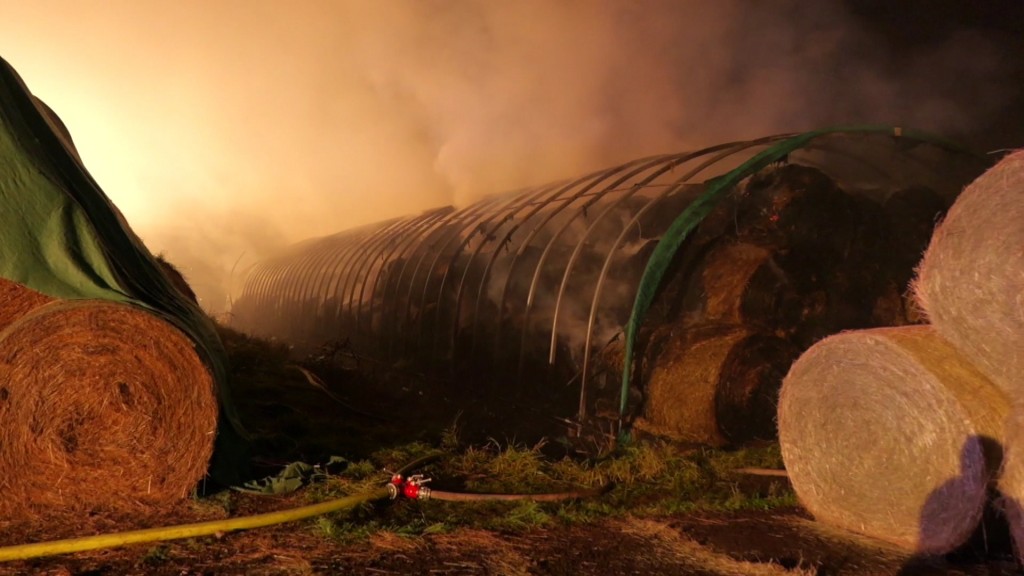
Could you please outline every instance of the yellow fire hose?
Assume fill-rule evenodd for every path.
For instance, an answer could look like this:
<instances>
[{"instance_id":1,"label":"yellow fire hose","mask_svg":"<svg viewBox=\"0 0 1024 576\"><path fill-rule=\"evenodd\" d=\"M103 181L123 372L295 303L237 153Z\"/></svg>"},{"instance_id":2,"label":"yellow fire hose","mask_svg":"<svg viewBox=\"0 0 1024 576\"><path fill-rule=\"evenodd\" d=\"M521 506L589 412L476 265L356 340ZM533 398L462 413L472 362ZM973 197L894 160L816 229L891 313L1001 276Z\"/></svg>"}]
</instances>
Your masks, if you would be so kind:
<instances>
[{"instance_id":1,"label":"yellow fire hose","mask_svg":"<svg viewBox=\"0 0 1024 576\"><path fill-rule=\"evenodd\" d=\"M131 544L179 539L220 534L233 531L250 529L299 520L354 507L364 502L390 497L393 490L389 484L377 489L317 504L287 510L244 517L173 526L155 528L12 546L0 548L0 562L123 546Z\"/></svg>"},{"instance_id":2,"label":"yellow fire hose","mask_svg":"<svg viewBox=\"0 0 1024 576\"><path fill-rule=\"evenodd\" d=\"M320 515L352 508L365 502L395 497L396 487L390 483L376 489L325 502L292 509L237 518L225 519L175 526L159 527L118 533L97 535L4 547L0 547L0 562L18 560L92 550L119 547L132 544L223 534L234 531L251 529L300 520ZM401 475L440 457L441 453L433 453L417 459L403 466L396 474Z\"/></svg>"},{"instance_id":3,"label":"yellow fire hose","mask_svg":"<svg viewBox=\"0 0 1024 576\"><path fill-rule=\"evenodd\" d=\"M351 508L365 502L402 496L412 499L425 500L429 499L455 501L512 500L557 501L599 496L612 488L611 484L595 489L543 494L465 494L430 490L422 485L430 480L418 475L406 478L404 473L437 458L439 454L431 454L406 465L393 475L391 481L380 488L326 502L281 511L241 517L174 526L161 527L4 547L0 547L0 562L10 561L116 547L134 544L223 534L234 531L251 529L300 520Z\"/></svg>"}]
</instances>

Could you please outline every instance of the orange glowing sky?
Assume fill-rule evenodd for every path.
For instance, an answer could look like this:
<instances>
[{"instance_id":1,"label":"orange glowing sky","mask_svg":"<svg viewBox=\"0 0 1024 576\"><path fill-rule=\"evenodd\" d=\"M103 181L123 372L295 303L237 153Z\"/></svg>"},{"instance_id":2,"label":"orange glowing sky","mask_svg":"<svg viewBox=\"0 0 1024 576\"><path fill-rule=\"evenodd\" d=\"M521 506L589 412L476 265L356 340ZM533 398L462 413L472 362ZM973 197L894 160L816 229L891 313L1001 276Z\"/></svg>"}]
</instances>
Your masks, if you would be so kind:
<instances>
[{"instance_id":1,"label":"orange glowing sky","mask_svg":"<svg viewBox=\"0 0 1024 576\"><path fill-rule=\"evenodd\" d=\"M453 202L464 203L485 194L571 176L641 156L839 123L893 123L954 135L967 134L974 125L992 125L1008 101L1006 75L1019 69L986 32L968 30L942 36L926 47L888 54L885 43L837 0L816 3L686 0L525 0L516 2L417 0L306 0L290 3L268 0L33 0L0 0L0 54L18 70L31 90L55 110L69 128L86 166L149 246L180 265L209 309L222 309L239 270L289 242Z\"/></svg>"}]
</instances>

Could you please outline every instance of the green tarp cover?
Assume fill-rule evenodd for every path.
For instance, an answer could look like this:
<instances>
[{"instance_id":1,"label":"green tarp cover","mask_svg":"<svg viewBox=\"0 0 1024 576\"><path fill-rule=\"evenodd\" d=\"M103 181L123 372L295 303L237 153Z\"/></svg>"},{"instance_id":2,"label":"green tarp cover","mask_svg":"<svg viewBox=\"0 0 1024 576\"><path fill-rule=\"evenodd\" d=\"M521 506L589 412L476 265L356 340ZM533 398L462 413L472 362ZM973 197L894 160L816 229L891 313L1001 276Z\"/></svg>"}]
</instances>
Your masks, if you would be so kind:
<instances>
[{"instance_id":1,"label":"green tarp cover","mask_svg":"<svg viewBox=\"0 0 1024 576\"><path fill-rule=\"evenodd\" d=\"M151 254L83 166L61 122L38 99L34 98L14 69L0 57L0 276L52 297L64 299L103 299L139 306L173 323L194 340L197 350L211 370L217 385L221 416L215 454L210 470L213 480L228 486L241 480L244 449L228 388L225 352L210 319L201 309L174 289Z\"/></svg>"}]
</instances>

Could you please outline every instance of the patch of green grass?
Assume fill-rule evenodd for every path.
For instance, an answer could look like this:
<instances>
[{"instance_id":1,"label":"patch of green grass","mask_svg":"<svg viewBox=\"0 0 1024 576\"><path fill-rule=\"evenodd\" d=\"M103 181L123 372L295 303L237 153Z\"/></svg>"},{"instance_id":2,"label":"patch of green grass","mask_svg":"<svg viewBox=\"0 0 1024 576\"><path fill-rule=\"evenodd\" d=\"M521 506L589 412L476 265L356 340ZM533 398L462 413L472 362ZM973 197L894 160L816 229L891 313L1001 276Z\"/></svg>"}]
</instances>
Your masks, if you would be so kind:
<instances>
[{"instance_id":1,"label":"patch of green grass","mask_svg":"<svg viewBox=\"0 0 1024 576\"><path fill-rule=\"evenodd\" d=\"M503 531L521 531L556 523L586 523L602 518L632 515L654 516L702 511L768 510L796 505L796 497L783 479L768 479L751 488L735 470L744 467L781 468L781 456L776 445L733 451L702 449L684 451L664 443L631 444L620 448L616 453L598 460L545 459L539 446L501 445L494 441L482 446L469 446L413 471L435 479L436 489L463 492L517 494L545 493L594 488L612 483L615 488L602 496L570 501L538 503L529 500L466 502L396 500L373 503L317 520L316 529L327 537L347 541L364 539L375 532L386 531L409 536L447 532L461 527ZM307 489L309 501L335 498L376 488L389 480L389 472L427 454L436 453L437 449L420 442L376 452L368 461L354 462L339 474Z\"/></svg>"}]
</instances>

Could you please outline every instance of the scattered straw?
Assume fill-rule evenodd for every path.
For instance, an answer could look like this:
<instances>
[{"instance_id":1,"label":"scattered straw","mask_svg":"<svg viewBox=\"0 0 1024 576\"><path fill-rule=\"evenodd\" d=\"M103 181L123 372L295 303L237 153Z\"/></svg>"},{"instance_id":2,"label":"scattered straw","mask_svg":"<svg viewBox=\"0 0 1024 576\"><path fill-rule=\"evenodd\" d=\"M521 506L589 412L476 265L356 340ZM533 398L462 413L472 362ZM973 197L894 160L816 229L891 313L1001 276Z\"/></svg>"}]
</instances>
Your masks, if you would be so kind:
<instances>
[{"instance_id":1,"label":"scattered straw","mask_svg":"<svg viewBox=\"0 0 1024 576\"><path fill-rule=\"evenodd\" d=\"M1024 224L1024 150L1010 154L968 186L960 195L936 231L921 263L915 287L917 297L929 319L940 333L975 363L982 372L1017 398L1024 397Z\"/></svg>"},{"instance_id":2,"label":"scattered straw","mask_svg":"<svg viewBox=\"0 0 1024 576\"><path fill-rule=\"evenodd\" d=\"M135 307L100 301L57 301L41 306L0 332L0 488L0 515L12 519L35 517L58 519L74 512L127 512L158 508L186 497L206 472L215 434L217 410L213 381L188 339L168 323Z\"/></svg>"},{"instance_id":3,"label":"scattered straw","mask_svg":"<svg viewBox=\"0 0 1024 576\"><path fill-rule=\"evenodd\" d=\"M981 518L988 483L998 466L1002 425L1008 410L1008 398L929 326L921 325L848 332L829 337L811 348L794 364L782 386L778 417L781 448L791 483L804 506L821 522L896 544L902 548L919 553L945 553L965 542Z\"/></svg>"}]
</instances>

